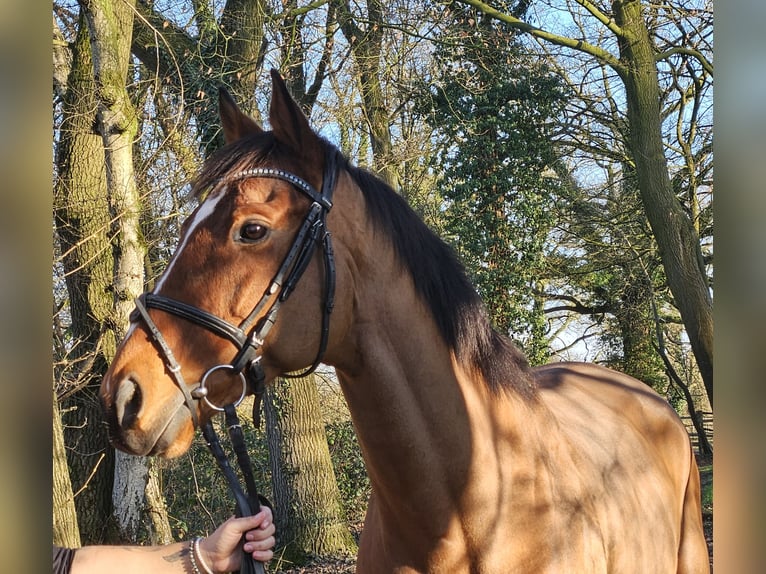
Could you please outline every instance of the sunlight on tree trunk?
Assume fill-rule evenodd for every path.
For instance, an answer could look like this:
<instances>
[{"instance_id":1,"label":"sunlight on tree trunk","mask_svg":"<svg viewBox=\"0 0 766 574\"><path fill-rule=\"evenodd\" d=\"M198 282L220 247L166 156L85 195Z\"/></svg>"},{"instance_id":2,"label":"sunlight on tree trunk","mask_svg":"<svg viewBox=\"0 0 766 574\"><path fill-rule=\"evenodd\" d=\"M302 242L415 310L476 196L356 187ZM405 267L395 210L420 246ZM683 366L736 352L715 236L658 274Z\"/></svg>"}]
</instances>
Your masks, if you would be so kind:
<instances>
[{"instance_id":1,"label":"sunlight on tree trunk","mask_svg":"<svg viewBox=\"0 0 766 574\"><path fill-rule=\"evenodd\" d=\"M53 543L60 546L74 548L80 546L80 535L78 526L71 481L66 456L63 433L57 399L54 393L53 402L53 495L52 501L53 511Z\"/></svg>"},{"instance_id":2,"label":"sunlight on tree trunk","mask_svg":"<svg viewBox=\"0 0 766 574\"><path fill-rule=\"evenodd\" d=\"M109 224L102 138L94 132L96 102L89 33L81 15L78 33L72 45L72 62L62 101L62 120L56 151L57 178L54 190L54 216L69 304L71 343L61 343L57 353L56 386L63 388L62 421L65 444L77 446L66 451L74 489L80 492L75 499L80 535L85 544L104 542L110 530L113 455L101 419L101 412L96 395L101 375L105 372L109 350L114 351L115 343L110 330L103 327L112 310L112 300L109 290L112 280L112 259L108 236Z\"/></svg>"},{"instance_id":3,"label":"sunlight on tree trunk","mask_svg":"<svg viewBox=\"0 0 766 574\"><path fill-rule=\"evenodd\" d=\"M367 0L367 14L355 19L347 0L335 0L341 29L351 47L354 57L365 117L372 145L373 165L379 176L395 190L400 188L398 170L393 159L389 113L386 107L381 80L382 66L382 44L384 28L383 12L384 4L379 0ZM366 22L365 28L361 28L358 22Z\"/></svg>"},{"instance_id":4,"label":"sunlight on tree trunk","mask_svg":"<svg viewBox=\"0 0 766 574\"><path fill-rule=\"evenodd\" d=\"M345 523L341 506L341 497L334 474L315 384L314 375L295 379L277 379L268 390L264 399L265 418L272 472L275 514L279 544L287 547L287 555L299 561L309 555L347 555L356 552L356 546Z\"/></svg>"},{"instance_id":5,"label":"sunlight on tree trunk","mask_svg":"<svg viewBox=\"0 0 766 574\"><path fill-rule=\"evenodd\" d=\"M627 109L630 125L629 140L645 212L658 244L669 285L685 325L712 406L713 403L713 327L712 302L701 253L699 239L692 220L685 214L672 188L663 146L660 107L660 93L654 51L645 22L641 1L614 2L616 23L624 28L625 34L619 41L621 59L627 68L624 77L627 96Z\"/></svg>"},{"instance_id":6,"label":"sunlight on tree trunk","mask_svg":"<svg viewBox=\"0 0 766 574\"><path fill-rule=\"evenodd\" d=\"M114 329L120 339L125 335L134 299L143 291L144 281L143 269L145 250L140 237L140 204L134 176L132 147L137 131L137 117L126 88L127 75L129 66L131 41L129 32L132 28L134 1L92 0L82 4L91 34L95 78L99 103L97 115L99 131L103 139L109 202L112 219L112 248L114 255ZM121 534L126 540L137 541L144 505L149 466L145 459L117 453L112 500Z\"/></svg>"}]
</instances>

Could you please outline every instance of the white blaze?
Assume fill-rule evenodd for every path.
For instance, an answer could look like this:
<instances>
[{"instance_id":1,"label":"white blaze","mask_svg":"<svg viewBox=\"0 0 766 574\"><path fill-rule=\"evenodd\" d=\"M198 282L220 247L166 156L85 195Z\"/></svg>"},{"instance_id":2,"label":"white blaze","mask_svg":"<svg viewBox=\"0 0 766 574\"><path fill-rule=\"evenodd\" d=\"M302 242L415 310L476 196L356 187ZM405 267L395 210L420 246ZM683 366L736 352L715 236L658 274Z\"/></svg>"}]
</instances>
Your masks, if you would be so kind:
<instances>
[{"instance_id":1,"label":"white blaze","mask_svg":"<svg viewBox=\"0 0 766 574\"><path fill-rule=\"evenodd\" d=\"M187 228L186 232L181 243L176 250L170 262L160 278L157 281L153 292L158 293L180 254L186 246L188 240L196 228L206 219L215 212L218 203L225 194L225 188L213 197L208 197L195 214L193 219Z\"/></svg>"}]
</instances>

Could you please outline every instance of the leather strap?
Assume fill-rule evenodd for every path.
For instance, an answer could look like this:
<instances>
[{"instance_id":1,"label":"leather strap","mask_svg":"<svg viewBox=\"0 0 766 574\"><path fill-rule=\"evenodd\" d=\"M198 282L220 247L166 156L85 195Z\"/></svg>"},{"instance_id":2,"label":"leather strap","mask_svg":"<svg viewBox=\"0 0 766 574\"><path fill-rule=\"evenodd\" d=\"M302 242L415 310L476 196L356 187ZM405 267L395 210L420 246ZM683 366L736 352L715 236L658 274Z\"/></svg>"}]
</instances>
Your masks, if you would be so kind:
<instances>
[{"instance_id":1,"label":"leather strap","mask_svg":"<svg viewBox=\"0 0 766 574\"><path fill-rule=\"evenodd\" d=\"M176 360L172 351L154 322L151 318L143 301L144 296L139 296L135 301L136 309L141 316L152 337L160 347L164 355L165 360L165 364L183 395L187 406L191 414L193 424L195 428L199 426L196 404L186 383L181 372L181 368Z\"/></svg>"}]
</instances>

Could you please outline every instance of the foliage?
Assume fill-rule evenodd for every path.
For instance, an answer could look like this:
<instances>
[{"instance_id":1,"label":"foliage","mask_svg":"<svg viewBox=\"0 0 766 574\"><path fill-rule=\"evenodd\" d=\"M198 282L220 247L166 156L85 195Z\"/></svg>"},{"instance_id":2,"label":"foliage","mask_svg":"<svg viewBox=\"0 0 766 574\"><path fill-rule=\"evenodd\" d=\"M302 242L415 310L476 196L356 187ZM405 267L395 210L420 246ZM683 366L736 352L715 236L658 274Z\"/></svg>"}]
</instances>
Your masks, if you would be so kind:
<instances>
[{"instance_id":1,"label":"foliage","mask_svg":"<svg viewBox=\"0 0 766 574\"><path fill-rule=\"evenodd\" d=\"M701 498L703 513L708 514L712 514L713 504L713 464L701 466L699 469L701 480L701 490L702 488Z\"/></svg>"},{"instance_id":2,"label":"foliage","mask_svg":"<svg viewBox=\"0 0 766 574\"><path fill-rule=\"evenodd\" d=\"M547 23L553 26L534 26L507 10L495 10L480 0L460 0L508 25L565 51L561 61L567 62L581 58L579 85L595 84L606 88L596 98L606 115L604 121L612 123L627 156L616 160L630 165L630 172L635 175L644 213L651 226L674 302L687 329L687 334L712 407L713 369L713 334L712 297L700 239L700 193L706 193L705 168L699 169L711 156L704 136L698 137L711 117L709 91L713 76L712 53L712 5L702 0L690 9L688 3L677 4L616 0L607 6L567 2L567 15L574 25L571 30L554 19ZM573 144L600 160L616 161L609 148L591 147L599 139L590 137L594 132L589 122L599 117L586 99L583 107L589 114L581 116L586 136ZM687 199L678 196L680 181L690 184ZM670 163L679 154L687 164L680 170ZM703 177L691 176L691 171Z\"/></svg>"},{"instance_id":3,"label":"foliage","mask_svg":"<svg viewBox=\"0 0 766 574\"><path fill-rule=\"evenodd\" d=\"M600 359L606 364L642 380L662 393L666 383L662 361L654 348L656 323L653 310L656 306L666 312L666 280L646 220L642 215L640 201L632 179L621 175L613 178L608 185L586 190L572 185L566 191L566 200L557 216L556 245L548 256L549 290L551 299L566 299L569 305L548 307L548 311L576 310L591 317L600 327L599 341Z\"/></svg>"},{"instance_id":4,"label":"foliage","mask_svg":"<svg viewBox=\"0 0 766 574\"><path fill-rule=\"evenodd\" d=\"M509 28L469 9L452 7L452 21L435 51L435 76L423 90L424 105L430 109L429 121L436 132L439 144L438 154L439 188L445 201L444 226L448 237L464 260L499 330L519 338L532 363L543 363L549 354L545 320L541 300L532 292L544 266L544 245L553 224L553 206L557 199L559 181L550 177L550 168L557 160L551 137L553 121L563 110L565 93L559 80L543 61L526 54Z\"/></svg>"},{"instance_id":5,"label":"foliage","mask_svg":"<svg viewBox=\"0 0 766 574\"><path fill-rule=\"evenodd\" d=\"M167 503L169 519L176 539L180 540L212 532L220 523L234 513L234 499L221 472L201 435L197 433L188 453L176 459L162 461L162 487ZM271 485L268 452L265 435L262 429L254 429L247 413L251 407L250 401L246 401L238 411L243 428L248 452L251 458L255 481L260 494L273 501L270 490ZM236 458L232 451L221 417L214 420L214 427L232 464L236 468Z\"/></svg>"},{"instance_id":6,"label":"foliage","mask_svg":"<svg viewBox=\"0 0 766 574\"><path fill-rule=\"evenodd\" d=\"M212 532L219 523L233 513L234 503L225 481L203 439L198 435L193 442L189 452L180 458L163 462L162 481L168 507L169 518L176 539L183 539L196 535ZM346 407L335 402L326 400L326 390L323 405L323 416L333 467L340 491L347 523L352 530L358 530L364 516L370 492L370 486L360 449ZM255 429L250 421L251 400L247 399L238 410L243 426L246 443L252 461L256 484L261 494L273 502L268 446L264 429ZM215 422L215 428L230 459L235 460L219 417Z\"/></svg>"},{"instance_id":7,"label":"foliage","mask_svg":"<svg viewBox=\"0 0 766 574\"><path fill-rule=\"evenodd\" d=\"M360 448L351 421L342 419L328 422L325 427L332 460L348 522L352 525L358 524L363 521L371 489Z\"/></svg>"}]
</instances>

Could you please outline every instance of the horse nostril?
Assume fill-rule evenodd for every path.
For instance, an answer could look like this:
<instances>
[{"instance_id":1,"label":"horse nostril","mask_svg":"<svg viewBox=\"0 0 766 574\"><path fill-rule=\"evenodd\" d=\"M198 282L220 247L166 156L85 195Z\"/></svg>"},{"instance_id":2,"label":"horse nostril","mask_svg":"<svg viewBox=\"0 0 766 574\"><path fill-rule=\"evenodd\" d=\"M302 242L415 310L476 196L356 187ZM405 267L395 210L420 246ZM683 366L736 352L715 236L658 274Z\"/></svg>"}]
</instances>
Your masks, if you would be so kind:
<instances>
[{"instance_id":1,"label":"horse nostril","mask_svg":"<svg viewBox=\"0 0 766 574\"><path fill-rule=\"evenodd\" d=\"M140 385L131 377L127 377L121 381L115 399L114 403L118 425L124 429L130 429L136 420L142 404L142 395Z\"/></svg>"}]
</instances>

